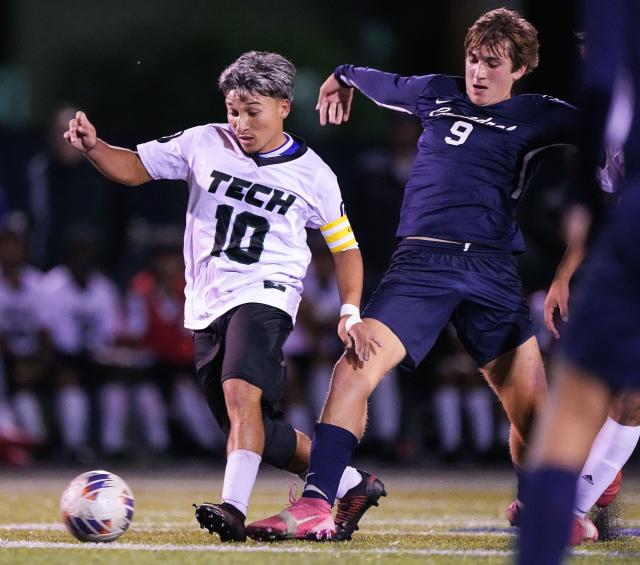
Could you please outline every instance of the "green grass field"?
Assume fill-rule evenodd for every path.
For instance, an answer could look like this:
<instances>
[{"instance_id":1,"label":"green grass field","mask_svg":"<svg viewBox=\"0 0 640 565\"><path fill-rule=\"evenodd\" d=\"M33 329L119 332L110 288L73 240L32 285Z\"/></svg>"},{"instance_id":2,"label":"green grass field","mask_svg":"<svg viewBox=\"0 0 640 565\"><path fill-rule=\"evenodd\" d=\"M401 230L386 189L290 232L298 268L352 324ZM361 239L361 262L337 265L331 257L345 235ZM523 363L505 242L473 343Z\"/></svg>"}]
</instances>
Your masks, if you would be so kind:
<instances>
[{"instance_id":1,"label":"green grass field","mask_svg":"<svg viewBox=\"0 0 640 565\"><path fill-rule=\"evenodd\" d=\"M340 559L350 563L440 563L479 562L484 564L505 563L512 559L513 536L502 515L512 496L513 478L510 472L479 469L444 471L381 471L380 475L390 494L366 515L352 541L345 543L292 542L273 544L221 544L218 538L199 528L193 513L192 502L217 501L223 475L219 469L189 466L143 472L138 469L112 468L128 482L136 497L136 510L131 528L118 540L108 544L89 544L78 542L67 533L59 518L59 497L69 479L88 468L0 472L0 563L22 564L87 563L155 563L210 563L215 560L227 563L334 563ZM640 485L640 479L627 472L620 498L624 528L622 537L609 541L582 546L573 555L571 563L640 563L640 525L640 497L633 494ZM282 472L263 471L258 480L249 512L249 521L280 511L287 502L290 476Z\"/></svg>"}]
</instances>

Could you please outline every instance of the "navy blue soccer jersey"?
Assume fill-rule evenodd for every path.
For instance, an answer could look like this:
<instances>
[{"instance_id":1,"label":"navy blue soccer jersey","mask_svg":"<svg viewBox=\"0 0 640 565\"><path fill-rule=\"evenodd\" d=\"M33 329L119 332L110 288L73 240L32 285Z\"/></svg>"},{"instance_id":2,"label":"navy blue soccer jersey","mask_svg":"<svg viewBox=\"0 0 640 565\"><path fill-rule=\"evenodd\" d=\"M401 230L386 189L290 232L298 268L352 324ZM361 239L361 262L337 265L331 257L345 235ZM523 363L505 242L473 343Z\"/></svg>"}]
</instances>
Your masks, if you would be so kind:
<instances>
[{"instance_id":1,"label":"navy blue soccer jersey","mask_svg":"<svg viewBox=\"0 0 640 565\"><path fill-rule=\"evenodd\" d=\"M573 106L553 97L541 95L518 95L494 105L478 106L472 103L466 94L464 78L441 75L405 77L368 68L343 65L336 69L335 76L342 84L354 87L381 106L413 114L421 120L424 131L418 142L418 151L405 190L397 237L423 236L473 243L515 252L524 251L524 242L515 220L515 209L524 189L530 159L545 148L574 143L577 112Z\"/></svg>"}]
</instances>

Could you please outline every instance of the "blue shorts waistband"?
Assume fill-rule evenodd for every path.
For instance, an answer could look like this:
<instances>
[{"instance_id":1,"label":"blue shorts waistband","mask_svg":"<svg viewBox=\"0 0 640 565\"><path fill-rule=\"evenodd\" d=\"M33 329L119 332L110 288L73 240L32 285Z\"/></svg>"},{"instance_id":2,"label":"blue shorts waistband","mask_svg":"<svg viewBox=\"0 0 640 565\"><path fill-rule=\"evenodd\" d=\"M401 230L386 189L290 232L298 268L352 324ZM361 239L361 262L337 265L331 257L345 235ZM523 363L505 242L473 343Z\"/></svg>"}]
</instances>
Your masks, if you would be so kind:
<instances>
[{"instance_id":1,"label":"blue shorts waistband","mask_svg":"<svg viewBox=\"0 0 640 565\"><path fill-rule=\"evenodd\" d=\"M445 242L417 239L412 239L405 237L399 241L397 249L410 249L452 254L456 255L479 256L510 256L514 254L511 250L501 249L471 242L467 243L463 242Z\"/></svg>"}]
</instances>

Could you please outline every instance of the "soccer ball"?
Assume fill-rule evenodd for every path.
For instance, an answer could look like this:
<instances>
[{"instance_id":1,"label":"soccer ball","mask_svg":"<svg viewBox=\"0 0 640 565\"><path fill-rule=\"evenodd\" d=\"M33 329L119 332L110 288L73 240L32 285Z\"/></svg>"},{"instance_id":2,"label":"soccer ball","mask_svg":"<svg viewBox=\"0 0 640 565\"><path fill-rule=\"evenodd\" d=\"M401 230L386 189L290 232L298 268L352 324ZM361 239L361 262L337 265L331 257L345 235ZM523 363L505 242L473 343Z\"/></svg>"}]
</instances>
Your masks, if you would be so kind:
<instances>
[{"instance_id":1,"label":"soccer ball","mask_svg":"<svg viewBox=\"0 0 640 565\"><path fill-rule=\"evenodd\" d=\"M69 484L61 496L60 505L63 522L70 533L80 541L97 542L109 542L115 540L125 532L129 526L134 512L134 498L131 490L125 482L119 476L104 470L94 470L77 476Z\"/></svg>"}]
</instances>

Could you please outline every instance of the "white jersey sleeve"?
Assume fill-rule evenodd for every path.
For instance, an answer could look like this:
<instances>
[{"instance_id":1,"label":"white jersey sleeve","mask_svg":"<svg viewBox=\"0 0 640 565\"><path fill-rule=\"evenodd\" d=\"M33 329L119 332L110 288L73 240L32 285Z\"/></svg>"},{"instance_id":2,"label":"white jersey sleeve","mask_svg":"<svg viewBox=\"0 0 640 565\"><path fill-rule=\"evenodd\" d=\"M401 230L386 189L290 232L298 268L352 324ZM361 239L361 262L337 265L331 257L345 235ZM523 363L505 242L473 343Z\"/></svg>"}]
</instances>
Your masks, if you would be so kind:
<instances>
[{"instance_id":1,"label":"white jersey sleeve","mask_svg":"<svg viewBox=\"0 0 640 565\"><path fill-rule=\"evenodd\" d=\"M327 166L319 168L315 180L316 188L315 192L318 196L307 221L307 227L319 229L319 228L338 219L344 215L344 208L340 188L336 176Z\"/></svg>"},{"instance_id":2,"label":"white jersey sleeve","mask_svg":"<svg viewBox=\"0 0 640 565\"><path fill-rule=\"evenodd\" d=\"M331 252L335 253L349 249L356 249L358 245L344 209L341 193L336 176L328 167L321 167L316 178L316 192L319 196L317 205L313 208L307 223L307 227L319 228Z\"/></svg>"},{"instance_id":3,"label":"white jersey sleeve","mask_svg":"<svg viewBox=\"0 0 640 565\"><path fill-rule=\"evenodd\" d=\"M198 126L175 134L137 145L137 149L142 162L152 179L188 180L194 153L203 131L203 126Z\"/></svg>"}]
</instances>

